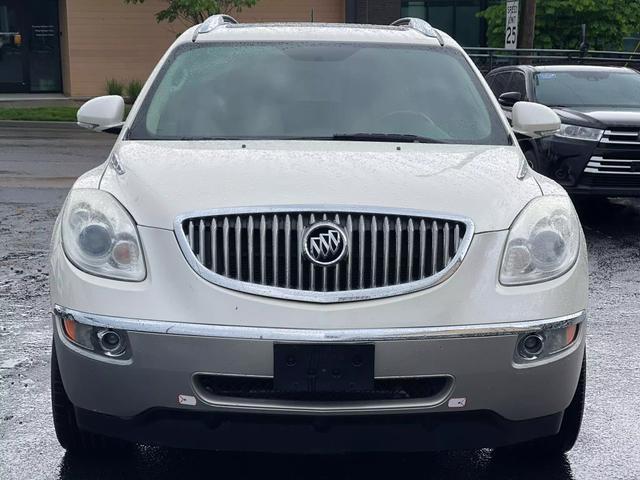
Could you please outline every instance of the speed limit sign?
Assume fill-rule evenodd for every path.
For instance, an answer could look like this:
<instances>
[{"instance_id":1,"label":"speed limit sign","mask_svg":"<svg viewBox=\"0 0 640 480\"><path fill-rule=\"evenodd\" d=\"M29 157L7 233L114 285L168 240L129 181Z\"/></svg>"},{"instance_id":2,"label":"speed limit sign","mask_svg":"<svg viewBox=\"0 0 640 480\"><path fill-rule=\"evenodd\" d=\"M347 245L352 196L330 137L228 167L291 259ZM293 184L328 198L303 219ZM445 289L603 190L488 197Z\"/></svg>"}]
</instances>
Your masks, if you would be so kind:
<instances>
[{"instance_id":1,"label":"speed limit sign","mask_svg":"<svg viewBox=\"0 0 640 480\"><path fill-rule=\"evenodd\" d=\"M505 49L516 49L517 47L518 26L519 14L519 0L508 0L506 4L506 16L505 39Z\"/></svg>"}]
</instances>

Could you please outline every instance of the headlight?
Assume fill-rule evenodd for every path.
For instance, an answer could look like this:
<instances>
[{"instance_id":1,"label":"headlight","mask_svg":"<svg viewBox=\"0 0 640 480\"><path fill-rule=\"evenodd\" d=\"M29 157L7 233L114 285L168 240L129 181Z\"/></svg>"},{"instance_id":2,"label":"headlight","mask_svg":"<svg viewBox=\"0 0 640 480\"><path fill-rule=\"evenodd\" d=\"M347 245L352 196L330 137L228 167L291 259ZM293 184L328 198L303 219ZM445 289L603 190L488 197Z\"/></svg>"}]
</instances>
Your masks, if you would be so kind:
<instances>
[{"instance_id":1,"label":"headlight","mask_svg":"<svg viewBox=\"0 0 640 480\"><path fill-rule=\"evenodd\" d=\"M510 229L500 271L500 282L505 285L520 285L546 281L560 276L572 267L578 255L581 229L579 220L570 199L564 196L544 196L535 199L526 206L516 219Z\"/></svg>"},{"instance_id":2,"label":"headlight","mask_svg":"<svg viewBox=\"0 0 640 480\"><path fill-rule=\"evenodd\" d=\"M71 191L65 204L61 227L63 248L70 261L83 271L100 276L133 281L142 281L146 275L145 263L137 230L134 221L121 204L111 195L104 191L89 189L78 189Z\"/></svg>"},{"instance_id":3,"label":"headlight","mask_svg":"<svg viewBox=\"0 0 640 480\"><path fill-rule=\"evenodd\" d=\"M560 129L555 134L556 136L566 138L581 140L594 141L596 142L600 140L603 134L604 130L567 124L561 124Z\"/></svg>"}]
</instances>

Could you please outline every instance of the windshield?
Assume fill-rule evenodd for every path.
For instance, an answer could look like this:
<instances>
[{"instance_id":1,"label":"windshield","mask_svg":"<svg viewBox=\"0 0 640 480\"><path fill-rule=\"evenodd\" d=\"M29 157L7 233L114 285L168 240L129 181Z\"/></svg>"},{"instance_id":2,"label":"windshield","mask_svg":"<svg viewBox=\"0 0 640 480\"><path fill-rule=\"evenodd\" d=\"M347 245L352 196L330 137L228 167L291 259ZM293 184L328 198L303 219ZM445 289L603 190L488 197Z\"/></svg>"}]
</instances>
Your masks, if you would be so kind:
<instances>
[{"instance_id":1,"label":"windshield","mask_svg":"<svg viewBox=\"0 0 640 480\"><path fill-rule=\"evenodd\" d=\"M503 145L509 142L506 130L475 75L462 55L454 49L366 44L306 43L195 44L178 48L162 69L132 125L129 139L318 139L396 141L423 141Z\"/></svg>"},{"instance_id":2,"label":"windshield","mask_svg":"<svg viewBox=\"0 0 640 480\"><path fill-rule=\"evenodd\" d=\"M556 72L546 71L535 74L534 80L535 96L537 101L548 106L556 106L577 107L581 106L608 107L640 107L640 75L630 71L586 71L562 71Z\"/></svg>"}]
</instances>

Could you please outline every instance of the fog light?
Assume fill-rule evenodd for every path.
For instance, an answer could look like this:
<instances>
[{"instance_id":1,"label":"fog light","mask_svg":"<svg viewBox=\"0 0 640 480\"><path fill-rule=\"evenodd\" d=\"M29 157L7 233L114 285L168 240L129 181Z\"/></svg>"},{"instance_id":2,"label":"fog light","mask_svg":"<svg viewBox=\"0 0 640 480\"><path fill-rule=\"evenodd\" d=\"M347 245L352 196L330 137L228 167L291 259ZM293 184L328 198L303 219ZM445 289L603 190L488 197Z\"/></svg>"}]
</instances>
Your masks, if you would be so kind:
<instances>
[{"instance_id":1,"label":"fog light","mask_svg":"<svg viewBox=\"0 0 640 480\"><path fill-rule=\"evenodd\" d=\"M536 357L541 354L544 348L544 338L541 334L537 333L533 333L527 335L521 339L519 347L519 351L521 356L531 359Z\"/></svg>"},{"instance_id":2,"label":"fog light","mask_svg":"<svg viewBox=\"0 0 640 480\"><path fill-rule=\"evenodd\" d=\"M579 333L581 328L581 324L572 324L564 327L545 330L538 332L532 332L521 335L518 340L515 353L515 361L520 363L545 358L560 352L568 348L576 342L579 337Z\"/></svg>"},{"instance_id":3,"label":"fog light","mask_svg":"<svg viewBox=\"0 0 640 480\"><path fill-rule=\"evenodd\" d=\"M61 337L66 339L77 346L90 351L96 354L111 357L116 357L120 360L126 360L131 358L131 350L129 346L128 336L125 330L114 329L106 326L97 326L79 322L69 313L65 312L57 306L53 313L58 322L58 326Z\"/></svg>"},{"instance_id":4,"label":"fog light","mask_svg":"<svg viewBox=\"0 0 640 480\"><path fill-rule=\"evenodd\" d=\"M113 330L108 329L98 330L97 335L98 341L101 348L106 355L113 356L119 356L124 353L125 347L124 343L119 333Z\"/></svg>"}]
</instances>

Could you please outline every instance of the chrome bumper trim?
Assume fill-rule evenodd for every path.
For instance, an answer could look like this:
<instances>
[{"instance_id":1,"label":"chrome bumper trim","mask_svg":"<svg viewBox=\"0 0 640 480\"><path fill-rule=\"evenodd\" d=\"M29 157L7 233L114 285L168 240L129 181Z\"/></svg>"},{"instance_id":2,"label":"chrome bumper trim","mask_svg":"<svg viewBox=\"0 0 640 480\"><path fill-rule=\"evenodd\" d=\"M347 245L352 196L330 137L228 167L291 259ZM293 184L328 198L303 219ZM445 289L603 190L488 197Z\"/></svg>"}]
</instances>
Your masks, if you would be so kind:
<instances>
[{"instance_id":1,"label":"chrome bumper trim","mask_svg":"<svg viewBox=\"0 0 640 480\"><path fill-rule=\"evenodd\" d=\"M55 305L54 313L59 319L70 316L77 322L98 327L111 328L135 332L252 340L307 342L370 342L412 340L423 340L435 338L452 338L509 335L560 328L586 321L586 314L584 310L573 314L549 319L487 324L393 328L351 329L307 329L217 325L133 319L85 313Z\"/></svg>"}]
</instances>

